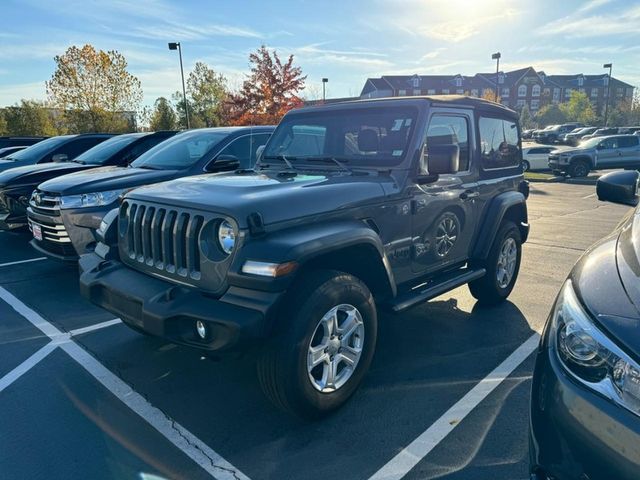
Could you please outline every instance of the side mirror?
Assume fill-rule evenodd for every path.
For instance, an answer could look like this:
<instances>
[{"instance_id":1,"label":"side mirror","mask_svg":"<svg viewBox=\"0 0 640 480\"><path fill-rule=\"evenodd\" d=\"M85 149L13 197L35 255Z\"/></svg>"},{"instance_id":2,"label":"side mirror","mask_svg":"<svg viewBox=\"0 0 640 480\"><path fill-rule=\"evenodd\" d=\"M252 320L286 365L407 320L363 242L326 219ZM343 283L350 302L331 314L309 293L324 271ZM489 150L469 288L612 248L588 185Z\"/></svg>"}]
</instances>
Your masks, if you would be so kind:
<instances>
[{"instance_id":1,"label":"side mirror","mask_svg":"<svg viewBox=\"0 0 640 480\"><path fill-rule=\"evenodd\" d=\"M418 179L418 183L430 183L437 180L439 175L449 174L453 174L457 172L459 167L459 149L458 145L450 144L444 144L442 145L434 145L423 148L420 163L420 173Z\"/></svg>"},{"instance_id":2,"label":"side mirror","mask_svg":"<svg viewBox=\"0 0 640 480\"><path fill-rule=\"evenodd\" d=\"M261 145L257 148L256 153L256 161L260 161L261 158L263 153L266 146L267 145Z\"/></svg>"},{"instance_id":3,"label":"side mirror","mask_svg":"<svg viewBox=\"0 0 640 480\"><path fill-rule=\"evenodd\" d=\"M599 200L625 205L636 206L638 202L638 185L640 173L634 170L630 171L619 171L606 174L599 178L596 185L596 192Z\"/></svg>"},{"instance_id":4,"label":"side mirror","mask_svg":"<svg viewBox=\"0 0 640 480\"><path fill-rule=\"evenodd\" d=\"M602 144L598 144L596 147L596 150L601 150L605 148L606 147Z\"/></svg>"},{"instance_id":5,"label":"side mirror","mask_svg":"<svg viewBox=\"0 0 640 480\"><path fill-rule=\"evenodd\" d=\"M52 156L52 162L54 162L58 163L67 161L69 159L67 154L57 154Z\"/></svg>"},{"instance_id":6,"label":"side mirror","mask_svg":"<svg viewBox=\"0 0 640 480\"><path fill-rule=\"evenodd\" d=\"M211 163L207 166L207 171L212 172L232 171L238 169L240 166L240 161L236 156L232 155L228 155L220 155Z\"/></svg>"}]
</instances>

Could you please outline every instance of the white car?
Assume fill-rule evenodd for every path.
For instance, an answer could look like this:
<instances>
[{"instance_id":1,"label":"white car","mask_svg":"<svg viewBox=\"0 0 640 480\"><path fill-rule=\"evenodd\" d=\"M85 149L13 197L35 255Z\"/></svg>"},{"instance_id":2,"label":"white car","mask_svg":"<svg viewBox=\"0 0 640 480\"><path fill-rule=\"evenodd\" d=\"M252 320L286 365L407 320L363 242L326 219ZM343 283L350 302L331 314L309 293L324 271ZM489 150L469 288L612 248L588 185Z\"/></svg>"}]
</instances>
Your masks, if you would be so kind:
<instances>
[{"instance_id":1,"label":"white car","mask_svg":"<svg viewBox=\"0 0 640 480\"><path fill-rule=\"evenodd\" d=\"M548 157L550 152L559 149L555 146L532 145L523 147L522 153L523 159L523 171L534 170L544 170L549 169L548 164Z\"/></svg>"}]
</instances>

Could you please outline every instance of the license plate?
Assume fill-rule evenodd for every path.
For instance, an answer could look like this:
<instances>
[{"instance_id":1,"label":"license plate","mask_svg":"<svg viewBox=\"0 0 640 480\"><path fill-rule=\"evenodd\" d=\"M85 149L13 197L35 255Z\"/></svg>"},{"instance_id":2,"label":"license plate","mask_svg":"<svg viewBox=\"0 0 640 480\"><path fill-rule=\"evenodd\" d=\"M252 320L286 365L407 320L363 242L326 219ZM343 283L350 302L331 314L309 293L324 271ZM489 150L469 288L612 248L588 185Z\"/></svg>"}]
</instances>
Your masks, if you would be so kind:
<instances>
[{"instance_id":1,"label":"license plate","mask_svg":"<svg viewBox=\"0 0 640 480\"><path fill-rule=\"evenodd\" d=\"M40 226L36 224L32 224L32 231L33 235L36 240L42 241L43 239L42 231Z\"/></svg>"}]
</instances>

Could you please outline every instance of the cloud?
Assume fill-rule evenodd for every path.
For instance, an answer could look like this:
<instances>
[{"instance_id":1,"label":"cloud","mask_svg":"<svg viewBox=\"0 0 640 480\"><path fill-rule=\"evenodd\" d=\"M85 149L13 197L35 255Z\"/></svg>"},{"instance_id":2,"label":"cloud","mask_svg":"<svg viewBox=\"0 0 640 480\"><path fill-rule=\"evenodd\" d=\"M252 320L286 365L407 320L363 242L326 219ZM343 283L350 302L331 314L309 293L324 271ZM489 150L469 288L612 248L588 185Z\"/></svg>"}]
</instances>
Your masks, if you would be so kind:
<instances>
[{"instance_id":1,"label":"cloud","mask_svg":"<svg viewBox=\"0 0 640 480\"><path fill-rule=\"evenodd\" d=\"M364 68L370 71L378 69L391 67L394 64L388 60L386 54L372 51L360 48L356 48L349 50L337 50L323 47L329 42L306 45L292 50L300 63L313 64L333 64L356 68Z\"/></svg>"},{"instance_id":2,"label":"cloud","mask_svg":"<svg viewBox=\"0 0 640 480\"><path fill-rule=\"evenodd\" d=\"M598 8L602 6L612 2L612 0L591 0L582 5L577 11L576 13L584 13Z\"/></svg>"},{"instance_id":3,"label":"cloud","mask_svg":"<svg viewBox=\"0 0 640 480\"><path fill-rule=\"evenodd\" d=\"M636 6L625 11L617 11L613 14L601 15L595 15L584 17L569 16L554 21L538 29L537 33L544 36L561 35L570 38L583 38L605 36L636 35L640 35L640 30L638 26L640 22L640 6Z\"/></svg>"},{"instance_id":4,"label":"cloud","mask_svg":"<svg viewBox=\"0 0 640 480\"><path fill-rule=\"evenodd\" d=\"M46 95L44 79L43 81L38 82L2 85L0 89L0 106L9 106L19 102L20 99L25 99L46 100Z\"/></svg>"},{"instance_id":5,"label":"cloud","mask_svg":"<svg viewBox=\"0 0 640 480\"><path fill-rule=\"evenodd\" d=\"M235 37L254 38L262 38L261 34L249 28L223 24L211 24L200 26L191 23L166 22L157 24L138 27L129 32L123 32L121 33L151 39L161 39L174 38L182 40L199 40L219 36Z\"/></svg>"}]
</instances>

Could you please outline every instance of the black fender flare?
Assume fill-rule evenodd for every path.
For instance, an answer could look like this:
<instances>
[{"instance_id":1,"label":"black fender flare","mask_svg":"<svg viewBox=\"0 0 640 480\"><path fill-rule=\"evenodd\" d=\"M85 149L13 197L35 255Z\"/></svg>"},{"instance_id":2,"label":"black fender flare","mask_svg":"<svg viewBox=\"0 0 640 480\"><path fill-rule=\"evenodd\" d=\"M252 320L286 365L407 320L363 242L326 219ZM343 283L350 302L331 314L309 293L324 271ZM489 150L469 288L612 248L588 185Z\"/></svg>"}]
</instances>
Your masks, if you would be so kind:
<instances>
[{"instance_id":1,"label":"black fender flare","mask_svg":"<svg viewBox=\"0 0 640 480\"><path fill-rule=\"evenodd\" d=\"M493 198L486 208L486 213L482 220L481 227L476 238L475 245L471 258L474 260L482 260L487 258L493 242L503 220L507 217L514 221L521 231L522 237L522 241L525 242L528 234L528 219L525 195L518 191L508 191L500 194Z\"/></svg>"},{"instance_id":2,"label":"black fender flare","mask_svg":"<svg viewBox=\"0 0 640 480\"><path fill-rule=\"evenodd\" d=\"M357 220L344 220L297 226L253 238L246 242L238 253L228 274L229 284L237 286L271 291L287 289L295 277L295 273L281 278L259 277L241 273L242 265L248 260L276 263L295 261L300 265L299 270L315 259L353 247L366 246L376 253L375 261L379 261L382 266L392 294L396 295L396 285L390 264L386 256L383 243L378 234L369 225Z\"/></svg>"}]
</instances>

